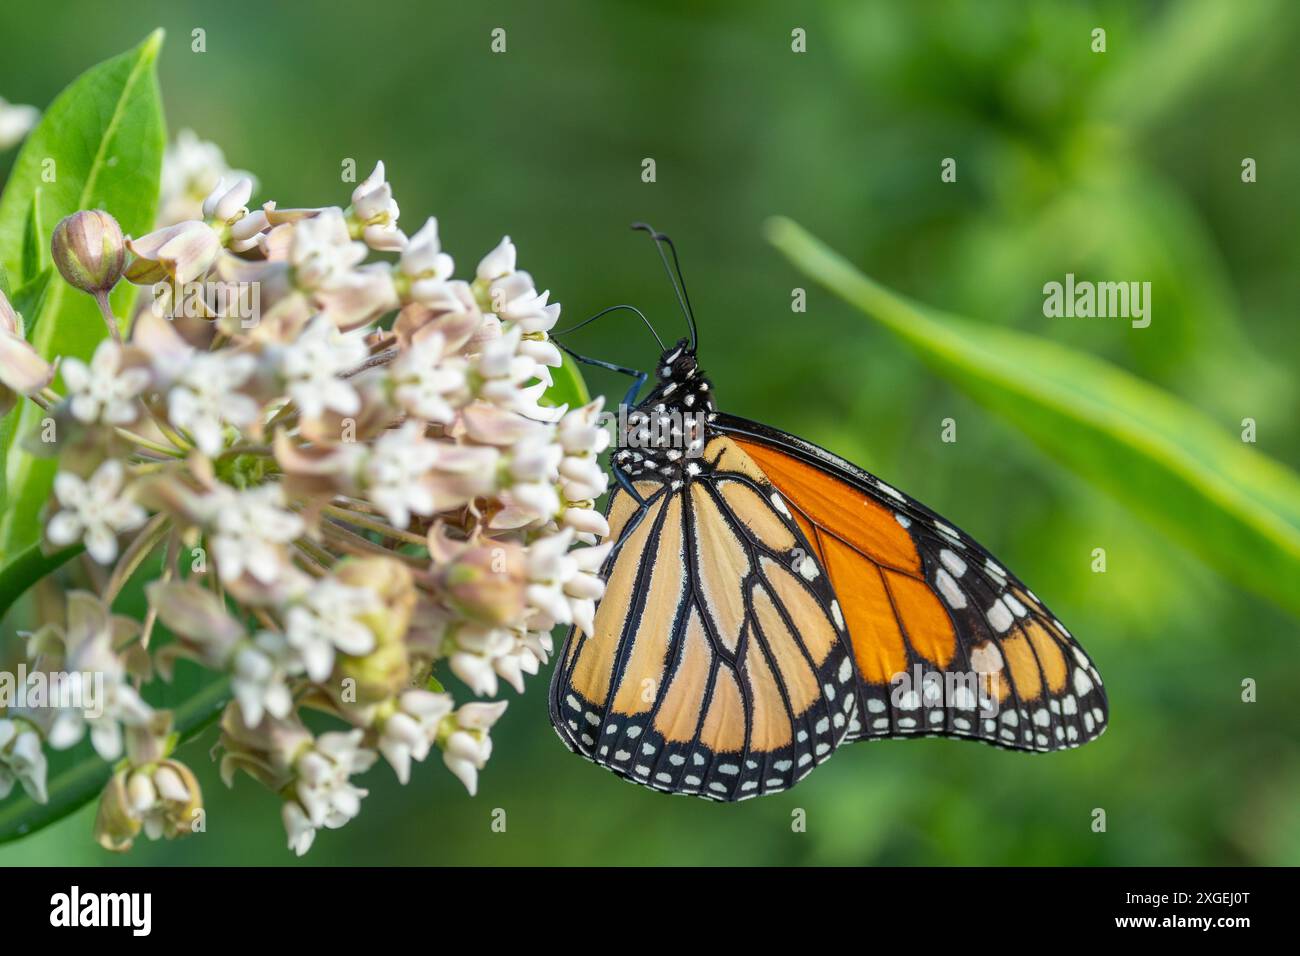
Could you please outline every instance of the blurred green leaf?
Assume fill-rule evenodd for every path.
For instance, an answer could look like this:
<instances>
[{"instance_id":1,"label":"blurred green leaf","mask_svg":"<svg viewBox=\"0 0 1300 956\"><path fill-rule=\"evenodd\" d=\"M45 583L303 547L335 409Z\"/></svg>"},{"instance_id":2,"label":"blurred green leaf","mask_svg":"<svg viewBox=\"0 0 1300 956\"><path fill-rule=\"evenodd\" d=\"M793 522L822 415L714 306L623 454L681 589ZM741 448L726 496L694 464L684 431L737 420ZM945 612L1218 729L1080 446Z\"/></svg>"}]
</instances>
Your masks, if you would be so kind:
<instances>
[{"instance_id":1,"label":"blurred green leaf","mask_svg":"<svg viewBox=\"0 0 1300 956\"><path fill-rule=\"evenodd\" d=\"M1246 4L1224 4L1216 0L1190 0L1165 7L1150 29L1139 37L1101 84L1096 94L1100 113L1134 128L1150 125L1200 93L1202 89L1239 72L1244 57L1257 58L1284 36L1277 30L1284 13L1278 0L1261 0Z\"/></svg>"},{"instance_id":2,"label":"blurred green leaf","mask_svg":"<svg viewBox=\"0 0 1300 956\"><path fill-rule=\"evenodd\" d=\"M24 334L30 338L32 331L32 320L39 316L54 272L53 266L47 266L10 295L11 306L24 318Z\"/></svg>"},{"instance_id":3,"label":"blurred green leaf","mask_svg":"<svg viewBox=\"0 0 1300 956\"><path fill-rule=\"evenodd\" d=\"M1067 467L1109 492L1234 581L1300 616L1300 476L1225 433L1216 423L1169 394L1101 360L1038 337L938 312L911 302L874 282L791 220L779 218L768 223L768 239L802 271L875 320L918 352L929 365L1019 428Z\"/></svg>"},{"instance_id":4,"label":"blurred green leaf","mask_svg":"<svg viewBox=\"0 0 1300 956\"><path fill-rule=\"evenodd\" d=\"M45 267L42 251L50 239L42 231L79 209L104 208L116 217L125 233L139 235L151 229L156 207L165 132L155 67L163 35L157 30L134 49L86 71L56 98L20 151L0 202L0 262L11 275L22 277L24 285L38 279ZM38 427L43 413L34 404L26 403L6 419L0 446L0 465L4 470L5 507L0 520L0 567L39 539L41 510L48 496L56 467L54 459L37 459L18 448L23 437ZM39 313L27 316L31 344L48 360L60 355L89 359L98 341L108 333L93 298L57 281L42 290ZM126 315L135 290L123 282L113 296L116 313Z\"/></svg>"},{"instance_id":5,"label":"blurred green leaf","mask_svg":"<svg viewBox=\"0 0 1300 956\"><path fill-rule=\"evenodd\" d=\"M0 807L0 845L19 839L55 823L78 810L97 796L113 772L113 767L98 756L86 740L71 750L52 756L48 784L48 802L41 804L35 802L19 789ZM229 697L228 681L223 677L209 675L210 681L174 709L174 729L179 738L177 746L201 733L219 716Z\"/></svg>"},{"instance_id":6,"label":"blurred green leaf","mask_svg":"<svg viewBox=\"0 0 1300 956\"><path fill-rule=\"evenodd\" d=\"M61 549L46 555L38 542L30 546L0 568L0 621L9 609L35 582L60 567L84 549L80 544Z\"/></svg>"}]
</instances>

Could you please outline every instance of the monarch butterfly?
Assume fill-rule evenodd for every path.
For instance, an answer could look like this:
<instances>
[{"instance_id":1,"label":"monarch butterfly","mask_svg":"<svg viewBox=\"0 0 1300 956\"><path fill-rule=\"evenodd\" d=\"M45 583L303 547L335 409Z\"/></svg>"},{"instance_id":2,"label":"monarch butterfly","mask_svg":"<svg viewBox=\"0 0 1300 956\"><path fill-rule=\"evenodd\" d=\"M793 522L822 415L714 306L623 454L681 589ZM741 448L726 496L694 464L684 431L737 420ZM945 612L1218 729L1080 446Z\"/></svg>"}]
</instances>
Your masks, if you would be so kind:
<instances>
[{"instance_id":1,"label":"monarch butterfly","mask_svg":"<svg viewBox=\"0 0 1300 956\"><path fill-rule=\"evenodd\" d=\"M653 238L690 328L690 336L663 350L652 391L626 415L629 433L610 459L617 485L606 508L613 544L602 570L608 584L589 635L572 628L557 659L549 696L552 723L567 747L624 778L657 790L730 802L787 790L846 742L927 735L976 740L1015 750L1048 751L1077 747L1104 732L1108 704L1097 670L1082 648L1036 596L969 536L925 506L855 465L803 439L716 410L711 383L697 365L695 320L672 240L639 223ZM572 353L575 358L636 376L623 406L630 406L648 375Z\"/></svg>"}]
</instances>

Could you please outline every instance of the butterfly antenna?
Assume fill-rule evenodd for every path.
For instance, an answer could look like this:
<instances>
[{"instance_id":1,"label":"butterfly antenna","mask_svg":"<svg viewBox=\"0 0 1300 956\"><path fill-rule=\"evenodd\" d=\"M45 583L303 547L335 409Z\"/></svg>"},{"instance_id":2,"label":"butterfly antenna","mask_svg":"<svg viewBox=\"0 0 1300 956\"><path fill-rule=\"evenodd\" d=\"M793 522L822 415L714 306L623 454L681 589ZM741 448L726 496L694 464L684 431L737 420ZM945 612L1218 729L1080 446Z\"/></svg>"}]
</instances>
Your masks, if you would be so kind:
<instances>
[{"instance_id":1,"label":"butterfly antenna","mask_svg":"<svg viewBox=\"0 0 1300 956\"><path fill-rule=\"evenodd\" d=\"M698 338L695 317L690 302L676 249L671 239L665 234L657 231L651 226L645 223L638 222L631 225L632 230L647 232L655 242L657 251L677 297L681 310L689 325L691 336L690 348L694 351L696 347ZM672 255L672 266L669 265L668 259L663 250L663 245L667 245Z\"/></svg>"},{"instance_id":2,"label":"butterfly antenna","mask_svg":"<svg viewBox=\"0 0 1300 956\"><path fill-rule=\"evenodd\" d=\"M621 310L635 313L647 327L660 347L661 352L665 350L665 345L650 321L638 308L629 304L621 304L606 308L586 319L570 327L560 331L551 333L553 337L569 334L593 322L604 315Z\"/></svg>"}]
</instances>

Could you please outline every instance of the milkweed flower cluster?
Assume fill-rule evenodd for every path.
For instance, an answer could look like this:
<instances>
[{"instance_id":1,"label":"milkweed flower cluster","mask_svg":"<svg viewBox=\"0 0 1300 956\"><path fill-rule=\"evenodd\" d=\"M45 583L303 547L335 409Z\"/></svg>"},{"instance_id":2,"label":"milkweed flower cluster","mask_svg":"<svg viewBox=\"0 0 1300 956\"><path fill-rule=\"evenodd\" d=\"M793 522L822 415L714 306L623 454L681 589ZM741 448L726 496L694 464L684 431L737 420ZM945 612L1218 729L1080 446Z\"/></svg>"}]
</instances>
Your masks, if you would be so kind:
<instances>
[{"instance_id":1,"label":"milkweed flower cluster","mask_svg":"<svg viewBox=\"0 0 1300 956\"><path fill-rule=\"evenodd\" d=\"M579 408L552 407L545 397L561 355L548 336L561 311L518 265L515 246L506 237L461 279L431 217L407 235L382 163L352 191L348 205L280 210L272 201L253 207L251 177L222 175L220 151L187 135L169 154L159 226L147 235L122 238L105 212L78 213L54 232L53 257L66 281L99 300L111 332L86 360L63 358L60 391L51 387L56 370L24 340L22 319L0 298L0 399L11 405L23 394L42 407L55 437L28 447L58 462L43 528L50 549L81 547L98 568L95 589L68 592L61 610L27 639L32 672L94 673L104 686L93 706L0 711L0 796L19 783L35 800L45 798L45 754L86 738L115 769L101 800L95 835L106 848L126 849L137 835L174 837L202 828L202 798L192 772L174 758L173 715L149 705L148 682L198 664L229 686L218 751L226 784L241 770L281 796L289 847L302 855L322 828L338 828L357 816L367 792L357 778L382 759L402 783L434 751L472 795L492 750L491 733L507 702L457 699L437 679L454 675L475 698L498 696L502 680L519 692L553 651L551 631L561 624L591 630L609 528L594 503L607 487L597 457L607 443L598 401ZM146 568L149 612L141 622L113 614L114 600ZM140 287L134 315L113 316L107 294L121 280ZM302 719L305 708L330 714L338 728L315 734Z\"/></svg>"}]
</instances>

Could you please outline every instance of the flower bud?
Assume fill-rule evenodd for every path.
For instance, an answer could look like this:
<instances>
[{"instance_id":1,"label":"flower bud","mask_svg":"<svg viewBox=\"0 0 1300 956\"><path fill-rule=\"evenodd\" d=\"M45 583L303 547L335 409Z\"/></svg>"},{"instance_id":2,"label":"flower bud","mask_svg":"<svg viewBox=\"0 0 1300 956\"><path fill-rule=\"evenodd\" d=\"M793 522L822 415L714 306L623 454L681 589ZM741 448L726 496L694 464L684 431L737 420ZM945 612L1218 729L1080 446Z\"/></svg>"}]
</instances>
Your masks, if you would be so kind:
<instances>
[{"instance_id":1,"label":"flower bud","mask_svg":"<svg viewBox=\"0 0 1300 956\"><path fill-rule=\"evenodd\" d=\"M357 620L373 632L375 639L374 650L364 655L340 654L337 660L337 676L355 681L356 703L363 706L389 698L409 685L410 669L408 650L404 640L417 600L413 578L405 565L395 559L383 557L347 558L335 568L335 577L347 586L370 590L379 598L375 610L358 616Z\"/></svg>"},{"instance_id":2,"label":"flower bud","mask_svg":"<svg viewBox=\"0 0 1300 956\"><path fill-rule=\"evenodd\" d=\"M100 210L83 210L64 218L54 229L51 244L52 258L60 273L68 283L86 293L94 294L110 291L121 277L125 262L125 247L123 235L117 221L107 212Z\"/></svg>"},{"instance_id":3,"label":"flower bud","mask_svg":"<svg viewBox=\"0 0 1300 956\"><path fill-rule=\"evenodd\" d=\"M513 623L523 617L526 570L523 551L519 546L503 542L492 542L467 548L441 571L441 583L451 604L472 619L491 625L505 625Z\"/></svg>"},{"instance_id":4,"label":"flower bud","mask_svg":"<svg viewBox=\"0 0 1300 956\"><path fill-rule=\"evenodd\" d=\"M94 828L95 839L103 848L115 852L124 852L130 849L142 826L140 819L132 812L127 783L129 771L123 770L118 772L110 779L101 796Z\"/></svg>"},{"instance_id":5,"label":"flower bud","mask_svg":"<svg viewBox=\"0 0 1300 956\"><path fill-rule=\"evenodd\" d=\"M340 582L351 587L370 590L378 597L379 603L374 611L362 616L358 619L373 631L378 645L401 642L407 630L417 599L411 573L403 563L391 557L348 558L338 565L334 574Z\"/></svg>"}]
</instances>

